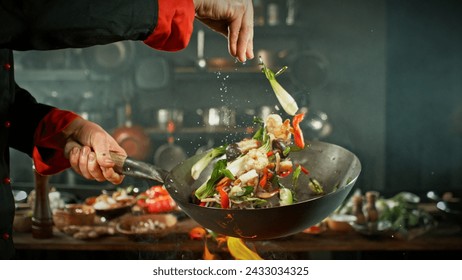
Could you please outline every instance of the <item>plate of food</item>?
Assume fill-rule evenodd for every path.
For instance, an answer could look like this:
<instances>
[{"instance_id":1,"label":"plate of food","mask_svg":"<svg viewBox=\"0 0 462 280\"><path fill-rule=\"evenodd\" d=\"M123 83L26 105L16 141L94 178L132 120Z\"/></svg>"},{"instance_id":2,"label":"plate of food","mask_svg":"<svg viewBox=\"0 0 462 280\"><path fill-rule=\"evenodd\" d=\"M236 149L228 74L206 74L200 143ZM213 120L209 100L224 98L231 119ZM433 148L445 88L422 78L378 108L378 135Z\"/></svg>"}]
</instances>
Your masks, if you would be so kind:
<instances>
[{"instance_id":1,"label":"plate of food","mask_svg":"<svg viewBox=\"0 0 462 280\"><path fill-rule=\"evenodd\" d=\"M178 207L176 203L163 185L153 185L145 191L136 196L136 205L140 207L146 213L151 213L149 214L158 213L163 213L174 212L179 211Z\"/></svg>"},{"instance_id":2,"label":"plate of food","mask_svg":"<svg viewBox=\"0 0 462 280\"><path fill-rule=\"evenodd\" d=\"M175 215L171 214L143 214L145 215L133 216L126 216L122 218L116 225L116 231L119 233L131 238L138 240L148 240L160 238L165 236L172 232L175 227L177 223L177 219Z\"/></svg>"},{"instance_id":3,"label":"plate of food","mask_svg":"<svg viewBox=\"0 0 462 280\"><path fill-rule=\"evenodd\" d=\"M392 228L392 224L390 221L384 220L383 221L379 221L375 223L357 224L359 223L354 222L350 222L350 225L359 233L363 235L372 237L377 236L391 236L393 232Z\"/></svg>"},{"instance_id":4,"label":"plate of food","mask_svg":"<svg viewBox=\"0 0 462 280\"><path fill-rule=\"evenodd\" d=\"M130 212L132 207L136 202L135 196L128 195L126 191L122 189L114 192L111 194L102 194L98 196L94 197L90 197L85 200L85 204L93 207L97 215L107 220L113 219L122 215Z\"/></svg>"}]
</instances>

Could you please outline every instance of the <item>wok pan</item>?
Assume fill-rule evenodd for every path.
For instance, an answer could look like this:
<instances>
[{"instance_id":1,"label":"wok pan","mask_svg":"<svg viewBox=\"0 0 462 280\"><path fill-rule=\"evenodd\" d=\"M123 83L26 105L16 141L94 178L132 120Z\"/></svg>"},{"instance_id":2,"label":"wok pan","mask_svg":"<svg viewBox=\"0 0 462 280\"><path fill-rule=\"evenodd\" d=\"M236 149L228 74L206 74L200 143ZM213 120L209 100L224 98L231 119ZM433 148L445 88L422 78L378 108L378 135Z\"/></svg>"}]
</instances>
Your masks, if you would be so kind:
<instances>
[{"instance_id":1,"label":"wok pan","mask_svg":"<svg viewBox=\"0 0 462 280\"><path fill-rule=\"evenodd\" d=\"M154 180L164 184L172 197L186 214L202 226L216 233L245 239L260 240L279 238L294 234L320 222L342 204L355 183L361 171L361 164L357 157L349 151L337 145L318 141L308 143L309 147L302 151L292 153L291 157L295 163L300 163L310 171L310 176L320 182L323 186L326 194L321 196L313 194L307 186L308 182L307 176L300 177L296 193L297 202L290 205L259 209L224 209L203 207L192 203L192 192L205 182L212 169L212 164L202 172L201 176L195 181L191 176L191 168L203 155L199 154L187 159L168 172L146 163L126 158L120 158L113 154L117 171L125 175ZM285 187L292 186L289 180Z\"/></svg>"}]
</instances>

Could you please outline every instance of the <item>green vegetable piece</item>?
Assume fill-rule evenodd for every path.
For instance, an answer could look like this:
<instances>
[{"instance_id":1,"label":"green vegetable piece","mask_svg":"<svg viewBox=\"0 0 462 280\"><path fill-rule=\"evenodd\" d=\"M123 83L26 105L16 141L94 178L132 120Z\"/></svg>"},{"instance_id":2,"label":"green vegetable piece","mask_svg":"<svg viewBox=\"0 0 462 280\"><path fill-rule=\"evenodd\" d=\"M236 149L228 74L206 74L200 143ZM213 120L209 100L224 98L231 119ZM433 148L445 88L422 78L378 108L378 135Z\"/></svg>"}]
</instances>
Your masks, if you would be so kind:
<instances>
[{"instance_id":1,"label":"green vegetable piece","mask_svg":"<svg viewBox=\"0 0 462 280\"><path fill-rule=\"evenodd\" d=\"M276 77L284 72L288 68L286 66L279 70L276 74L271 70L265 66L260 56L260 61L261 69L264 74L269 81L272 88L279 102L286 113L292 116L294 116L298 110L298 106L296 102L292 96L282 87L276 79Z\"/></svg>"},{"instance_id":2,"label":"green vegetable piece","mask_svg":"<svg viewBox=\"0 0 462 280\"><path fill-rule=\"evenodd\" d=\"M308 185L311 190L316 194L323 194L324 192L323 188L319 182L315 179L311 178L309 179L309 183Z\"/></svg>"},{"instance_id":3,"label":"green vegetable piece","mask_svg":"<svg viewBox=\"0 0 462 280\"><path fill-rule=\"evenodd\" d=\"M210 196L215 192L215 188L214 187L219 180L221 180L224 176L224 174L223 170L226 170L226 159L224 159L217 161L216 164L215 163L212 173L209 179L202 185L196 190L195 194L198 199L202 199Z\"/></svg>"},{"instance_id":4,"label":"green vegetable piece","mask_svg":"<svg viewBox=\"0 0 462 280\"><path fill-rule=\"evenodd\" d=\"M279 202L281 206L290 205L293 203L293 195L291 190L287 188L281 188L279 191L279 196L280 200Z\"/></svg>"},{"instance_id":5,"label":"green vegetable piece","mask_svg":"<svg viewBox=\"0 0 462 280\"><path fill-rule=\"evenodd\" d=\"M253 122L256 124L260 125L259 126L258 130L256 131L252 138L259 141L263 141L264 131L264 122L261 118L254 116Z\"/></svg>"},{"instance_id":6,"label":"green vegetable piece","mask_svg":"<svg viewBox=\"0 0 462 280\"><path fill-rule=\"evenodd\" d=\"M299 164L296 169L293 172L292 176L292 180L293 188L295 189L297 186L298 180L301 173L301 167Z\"/></svg>"},{"instance_id":7,"label":"green vegetable piece","mask_svg":"<svg viewBox=\"0 0 462 280\"><path fill-rule=\"evenodd\" d=\"M193 165L191 169L191 175L193 179L197 180L200 175L204 169L208 166L213 159L222 155L226 153L226 145L221 145L223 146L217 147L215 148L205 154L203 158L202 158Z\"/></svg>"}]
</instances>

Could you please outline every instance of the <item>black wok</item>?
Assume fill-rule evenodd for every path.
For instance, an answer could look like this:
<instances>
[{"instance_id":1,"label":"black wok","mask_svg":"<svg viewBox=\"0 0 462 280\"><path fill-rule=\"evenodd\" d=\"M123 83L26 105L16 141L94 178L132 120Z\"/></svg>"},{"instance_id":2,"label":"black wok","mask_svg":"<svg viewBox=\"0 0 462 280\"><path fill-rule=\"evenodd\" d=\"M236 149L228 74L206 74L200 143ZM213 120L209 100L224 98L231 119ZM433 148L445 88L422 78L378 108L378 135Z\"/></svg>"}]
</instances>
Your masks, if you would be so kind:
<instances>
[{"instance_id":1,"label":"black wok","mask_svg":"<svg viewBox=\"0 0 462 280\"><path fill-rule=\"evenodd\" d=\"M196 181L191 176L191 168L203 155L196 155L182 162L168 172L148 164L130 159L115 159L120 172L126 175L150 179L163 182L172 197L186 214L204 227L216 233L241 238L257 240L272 239L292 235L320 222L342 204L355 183L361 171L361 164L357 157L349 151L339 146L323 142L311 142L305 150L292 153L291 157L295 163L300 163L310 171L310 177L319 181L323 186L326 194L321 196L313 194L309 189L307 176L301 177L296 191L296 197L298 201L291 205L260 209L223 209L202 207L192 203L192 193L207 180L212 168L212 163ZM291 184L289 180L285 185L290 188Z\"/></svg>"}]
</instances>

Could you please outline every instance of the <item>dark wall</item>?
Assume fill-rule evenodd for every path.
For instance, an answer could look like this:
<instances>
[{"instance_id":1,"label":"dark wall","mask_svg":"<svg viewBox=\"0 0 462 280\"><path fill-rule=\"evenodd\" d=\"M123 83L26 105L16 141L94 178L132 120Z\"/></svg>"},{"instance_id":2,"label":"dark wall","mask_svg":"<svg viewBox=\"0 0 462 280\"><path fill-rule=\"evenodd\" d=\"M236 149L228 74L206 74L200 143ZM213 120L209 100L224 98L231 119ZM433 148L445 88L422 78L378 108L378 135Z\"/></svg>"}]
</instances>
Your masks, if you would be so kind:
<instances>
[{"instance_id":1,"label":"dark wall","mask_svg":"<svg viewBox=\"0 0 462 280\"><path fill-rule=\"evenodd\" d=\"M462 1L387 1L387 94L386 111L387 121L386 132L387 170L386 183L387 189L394 190L405 189L418 192L438 188L445 190L457 188L462 188L462 18Z\"/></svg>"},{"instance_id":2,"label":"dark wall","mask_svg":"<svg viewBox=\"0 0 462 280\"><path fill-rule=\"evenodd\" d=\"M332 124L332 133L322 140L337 144L345 147L356 153L362 164L362 172L358 182L355 187L365 190L372 189L385 190L385 121L386 79L385 73L386 61L385 51L386 17L385 1L366 1L360 0L350 1L304 1L303 16L304 25L307 31L305 38L306 46L324 55L328 62L327 72L328 80L323 88L308 88L312 108L326 112Z\"/></svg>"}]
</instances>

